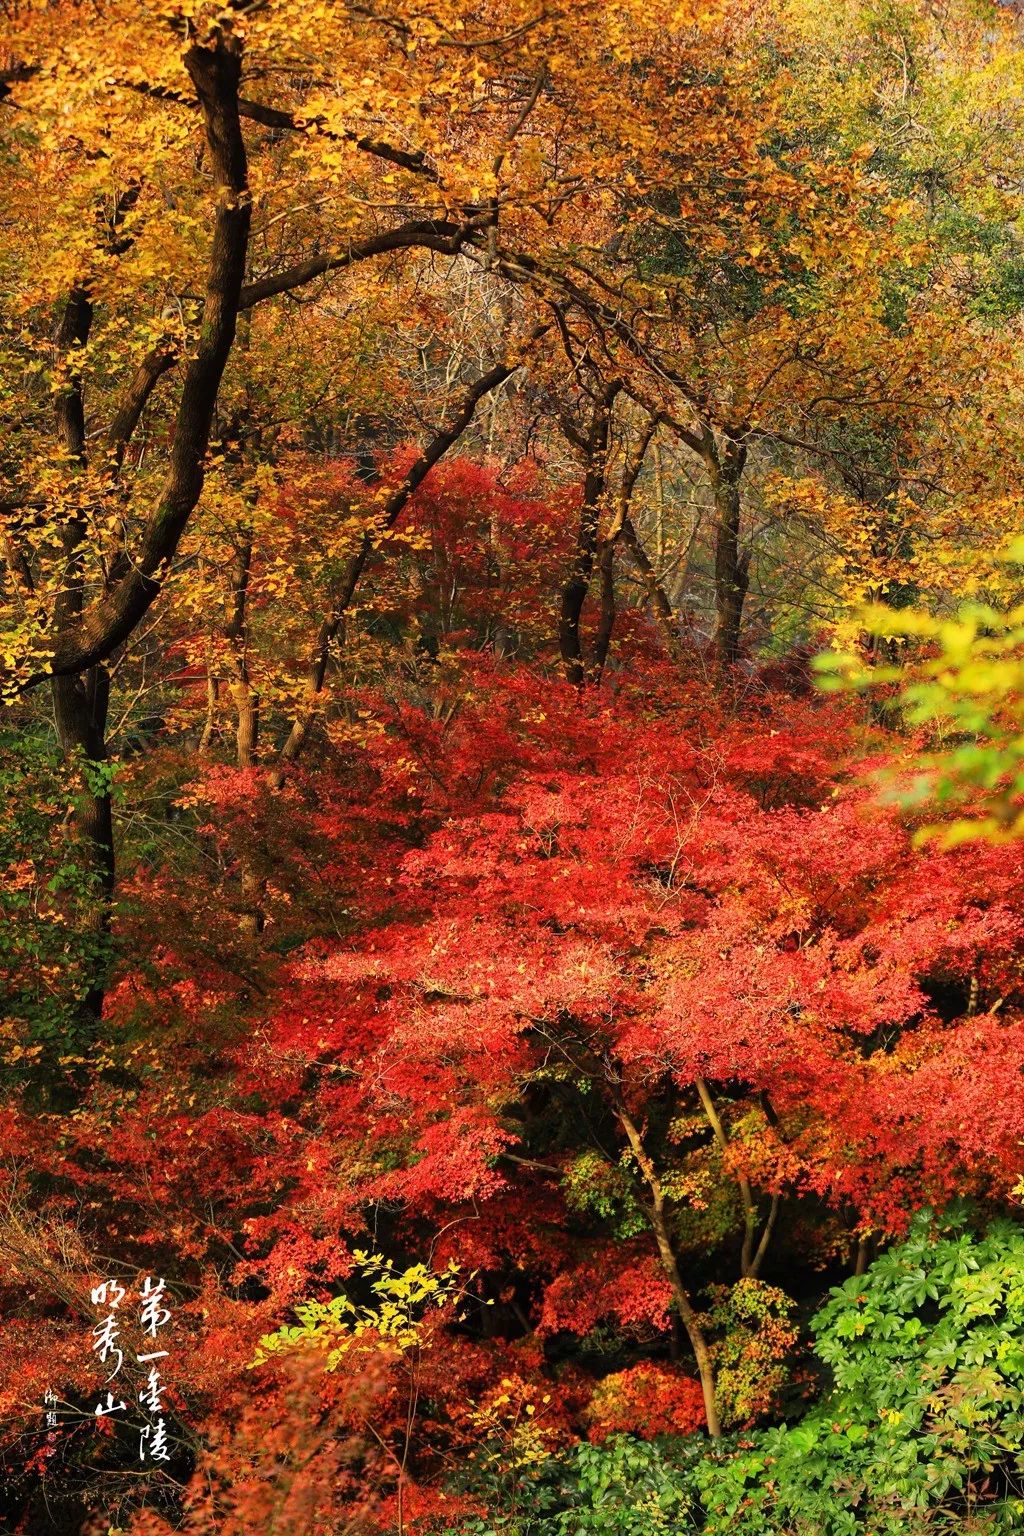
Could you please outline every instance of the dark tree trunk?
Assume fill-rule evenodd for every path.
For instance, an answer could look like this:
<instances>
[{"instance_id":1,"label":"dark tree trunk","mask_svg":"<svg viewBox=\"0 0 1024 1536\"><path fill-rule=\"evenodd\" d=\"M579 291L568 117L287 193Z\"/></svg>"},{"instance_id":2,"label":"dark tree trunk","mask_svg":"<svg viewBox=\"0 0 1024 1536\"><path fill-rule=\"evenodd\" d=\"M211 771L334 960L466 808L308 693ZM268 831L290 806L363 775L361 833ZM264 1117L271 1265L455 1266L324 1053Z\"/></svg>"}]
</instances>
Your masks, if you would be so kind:
<instances>
[{"instance_id":1,"label":"dark tree trunk","mask_svg":"<svg viewBox=\"0 0 1024 1536\"><path fill-rule=\"evenodd\" d=\"M749 552L741 547L741 508L740 483L746 459L746 448L728 440L723 451L715 454L711 467L716 517L715 532L715 599L716 621L714 640L715 659L720 669L727 670L734 666L739 656L743 608L749 582Z\"/></svg>"},{"instance_id":2,"label":"dark tree trunk","mask_svg":"<svg viewBox=\"0 0 1024 1536\"><path fill-rule=\"evenodd\" d=\"M610 431L614 402L622 387L621 382L613 381L606 386L594 405L589 432L584 442L586 467L575 553L561 595L558 632L559 648L567 680L576 687L582 687L586 677L580 622L583 606L588 592L597 550L601 502L604 491Z\"/></svg>"},{"instance_id":3,"label":"dark tree trunk","mask_svg":"<svg viewBox=\"0 0 1024 1536\"><path fill-rule=\"evenodd\" d=\"M183 522L199 497L203 476L202 468L219 380L233 339L251 212L246 185L246 163L237 114L237 86L240 70L236 43L217 38L215 48L190 48L185 61L201 102L219 190L203 325L196 353L187 371L172 450L172 471L149 529L140 563L110 573L114 584L92 609L86 606L88 529L81 515L70 518L62 532L65 559L62 589L54 606L51 690L57 731L64 755L82 771L83 783L74 808L74 831L84 844L98 882L95 927L107 931L115 879L115 860L106 735L110 683L105 661L132 630L144 606L125 624L132 602L122 605L124 593L154 587L152 578L176 543L169 530L177 517ZM77 358L91 334L93 304L86 287L71 290L55 334L55 349L66 370L55 408L57 433L71 474L87 468L85 402ZM161 351L144 362L110 430L107 446L114 474L119 470L126 445L156 382L174 359ZM103 1012L103 980L98 972L83 1006L94 1022ZM99 643L88 637L98 614L112 604L119 612ZM116 219L109 233L110 250L119 250Z\"/></svg>"},{"instance_id":4,"label":"dark tree trunk","mask_svg":"<svg viewBox=\"0 0 1024 1536\"><path fill-rule=\"evenodd\" d=\"M95 665L77 675L52 677L51 692L55 723L64 759L82 775L81 788L75 799L72 821L73 835L81 843L89 872L97 879L89 926L101 937L109 927L110 903L115 881L115 861L106 733L110 678L104 665ZM84 395L76 355L89 339L94 309L84 288L75 288L68 297L55 337L56 350L68 373L55 404L56 429L72 476L87 467ZM62 529L62 539L65 558L63 584L55 605L54 619L56 628L77 621L85 602L84 544L87 526L77 514ZM104 988L101 968L96 971L82 1005L87 1021L94 1025L102 1013Z\"/></svg>"},{"instance_id":5,"label":"dark tree trunk","mask_svg":"<svg viewBox=\"0 0 1024 1536\"><path fill-rule=\"evenodd\" d=\"M253 769L257 763L260 716L260 697L252 682L248 659L248 596L252 562L253 542L251 533L246 533L236 552L230 615L223 631L229 648L231 672L229 689L236 713L236 766L241 770ZM263 933L266 919L265 908L266 882L256 866L249 852L243 852L240 862L240 878L243 907L240 922L241 931L254 939Z\"/></svg>"},{"instance_id":6,"label":"dark tree trunk","mask_svg":"<svg viewBox=\"0 0 1024 1536\"><path fill-rule=\"evenodd\" d=\"M608 656L616 615L616 600L614 578L614 564L617 539L608 539L601 548L599 560L599 610L598 623L594 642L592 670L595 682L601 679Z\"/></svg>"},{"instance_id":7,"label":"dark tree trunk","mask_svg":"<svg viewBox=\"0 0 1024 1536\"><path fill-rule=\"evenodd\" d=\"M616 618L615 567L615 551L619 540L627 538L626 531L628 527L635 545L636 538L629 516L631 501L649 447L657 429L657 418L651 416L634 452L623 467L615 518L607 536L600 546L599 562L600 596L598 625L595 638L592 671L594 682L600 681L608 656Z\"/></svg>"},{"instance_id":8,"label":"dark tree trunk","mask_svg":"<svg viewBox=\"0 0 1024 1536\"><path fill-rule=\"evenodd\" d=\"M116 562L104 595L54 626L53 652L44 673L77 676L105 660L130 636L159 592L166 567L202 491L206 451L221 377L234 340L251 220L251 200L248 189L246 153L240 127L237 92L241 66L241 44L233 35L214 31L209 45L193 44L184 55L184 64L193 82L202 110L217 192L217 201L201 327L195 349L186 365L170 453L168 473L136 555ZM156 355L145 364L133 386L126 410L140 410L165 365ZM133 425L131 413L118 427L111 445L114 463L124 450L125 430ZM75 306L88 305L87 296L74 294L64 324Z\"/></svg>"}]
</instances>

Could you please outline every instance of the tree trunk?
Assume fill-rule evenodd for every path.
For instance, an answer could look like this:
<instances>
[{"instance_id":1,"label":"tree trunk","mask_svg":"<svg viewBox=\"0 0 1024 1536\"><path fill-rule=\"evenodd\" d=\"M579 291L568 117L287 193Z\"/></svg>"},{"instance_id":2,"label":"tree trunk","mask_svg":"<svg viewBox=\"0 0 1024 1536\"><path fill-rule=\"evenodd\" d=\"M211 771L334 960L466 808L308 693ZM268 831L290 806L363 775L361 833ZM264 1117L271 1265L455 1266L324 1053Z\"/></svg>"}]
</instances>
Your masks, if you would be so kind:
<instances>
[{"instance_id":1,"label":"tree trunk","mask_svg":"<svg viewBox=\"0 0 1024 1536\"><path fill-rule=\"evenodd\" d=\"M232 608L224 633L231 655L232 676L229 685L236 712L236 764L239 769L249 768L255 765L259 727L259 696L252 685L248 665L248 641L247 602L252 559L252 534L246 532L237 550L232 582Z\"/></svg>"},{"instance_id":2,"label":"tree trunk","mask_svg":"<svg viewBox=\"0 0 1024 1536\"><path fill-rule=\"evenodd\" d=\"M595 637L592 670L595 682L600 680L607 660L615 621L616 605L614 579L614 562L617 539L608 539L602 546L599 559L599 585L600 595L598 624Z\"/></svg>"},{"instance_id":3,"label":"tree trunk","mask_svg":"<svg viewBox=\"0 0 1024 1536\"><path fill-rule=\"evenodd\" d=\"M722 452L715 451L707 461L711 470L716 517L715 532L715 598L716 620L714 647L716 663L722 671L734 666L739 657L742 615L749 579L749 551L742 550L740 540L741 516L740 483L746 459L746 448L728 439Z\"/></svg>"},{"instance_id":4,"label":"tree trunk","mask_svg":"<svg viewBox=\"0 0 1024 1536\"><path fill-rule=\"evenodd\" d=\"M595 638L592 671L594 682L600 681L608 656L616 615L616 601L614 581L615 550L619 539L624 537L629 518L631 499L649 447L657 428L657 418L651 417L633 453L623 467L615 516L606 537L600 544L599 564L600 592L599 620Z\"/></svg>"},{"instance_id":5,"label":"tree trunk","mask_svg":"<svg viewBox=\"0 0 1024 1536\"><path fill-rule=\"evenodd\" d=\"M202 317L198 338L186 364L170 448L168 472L135 555L123 551L101 596L53 626L52 653L44 670L28 684L52 674L77 676L109 658L132 633L158 594L169 562L202 491L209 436L222 374L234 341L252 212L237 95L241 69L241 42L235 34L214 28L207 43L193 43L183 55L184 65L194 85L203 115L217 196ZM132 398L143 403L153 385L140 377ZM119 428L111 445L113 464L123 449L123 431ZM155 357L145 376L154 383L164 369Z\"/></svg>"},{"instance_id":6,"label":"tree trunk","mask_svg":"<svg viewBox=\"0 0 1024 1536\"><path fill-rule=\"evenodd\" d=\"M713 1364L710 1351L695 1309L682 1281L667 1222L667 1203L663 1188L652 1160L647 1152L637 1126L621 1101L617 1106L617 1113L651 1196L649 1214L662 1267L671 1287L676 1307L689 1340L697 1366L702 1388L708 1432L711 1437L720 1438L722 1430L717 1407Z\"/></svg>"},{"instance_id":7,"label":"tree trunk","mask_svg":"<svg viewBox=\"0 0 1024 1536\"><path fill-rule=\"evenodd\" d=\"M238 44L218 39L214 49L191 47L185 58L202 103L219 192L207 295L199 344L182 397L172 451L172 470L162 501L146 535L148 544L165 532L172 500L189 499L188 512L196 504L202 484L202 468L219 380L232 341L251 213L245 179L245 154L237 119ZM99 886L95 925L105 933L116 878L106 731L110 683L105 661L135 626L118 621L106 629L101 643L78 642L94 610L86 607L87 525L76 513L61 531L66 563L53 614L54 658L49 671L56 728L65 756L83 766L84 783L74 808L74 829L87 846ZM79 285L70 291L55 336L55 351L67 370L55 402L56 429L70 471L80 473L87 467L85 403L77 357L90 338L94 307L86 287ZM160 374L171 364L162 352L146 361L107 437L111 469L117 475L129 437ZM84 1004L94 1023L103 1007L103 979L97 974ZM121 199L109 236L111 251L118 251L117 222L138 193L134 188ZM145 581L146 556L120 581L123 588ZM147 567L154 572L174 547L174 540ZM109 588L94 609L117 600Z\"/></svg>"},{"instance_id":8,"label":"tree trunk","mask_svg":"<svg viewBox=\"0 0 1024 1536\"><path fill-rule=\"evenodd\" d=\"M247 608L253 545L252 534L246 532L237 550L233 577L232 610L224 632L230 651L231 676L228 685L236 716L236 765L241 771L256 767L260 716L260 696L252 684L248 662L248 617ZM251 937L258 937L265 927L265 905L266 883L247 852L243 851L240 862L240 881L244 908L239 922L241 931Z\"/></svg>"},{"instance_id":9,"label":"tree trunk","mask_svg":"<svg viewBox=\"0 0 1024 1536\"><path fill-rule=\"evenodd\" d=\"M759 1216L749 1179L741 1171L736 1177L744 1218L744 1232L741 1249L740 1266L741 1277L755 1279L759 1276L775 1226L780 1202L777 1195L772 1196L768 1215L755 1249ZM703 1078L698 1077L695 1082L698 1094L719 1148L724 1156L728 1153L728 1138L707 1084Z\"/></svg>"},{"instance_id":10,"label":"tree trunk","mask_svg":"<svg viewBox=\"0 0 1024 1536\"><path fill-rule=\"evenodd\" d=\"M576 687L583 687L586 677L580 626L582 610L588 591L597 549L601 501L604 490L611 422L614 402L622 387L621 382L613 381L605 387L595 403L589 432L585 441L586 467L575 553L561 595L558 632L559 648L567 680Z\"/></svg>"},{"instance_id":11,"label":"tree trunk","mask_svg":"<svg viewBox=\"0 0 1024 1536\"><path fill-rule=\"evenodd\" d=\"M75 799L71 826L85 853L88 869L97 882L89 926L98 936L107 933L115 878L115 858L106 737L110 675L101 663L75 675L51 677L51 695L58 738L66 761L82 775L82 786ZM87 468L85 406L77 355L89 339L94 309L86 291L81 286L70 291L55 338L56 352L68 371L55 403L56 428L70 472L77 475ZM76 513L61 530L65 559L62 587L54 607L55 627L74 622L81 614L85 599L84 545L87 525ZM104 987L101 972L94 975L82 1005L88 1021L94 1024L102 1014Z\"/></svg>"}]
</instances>

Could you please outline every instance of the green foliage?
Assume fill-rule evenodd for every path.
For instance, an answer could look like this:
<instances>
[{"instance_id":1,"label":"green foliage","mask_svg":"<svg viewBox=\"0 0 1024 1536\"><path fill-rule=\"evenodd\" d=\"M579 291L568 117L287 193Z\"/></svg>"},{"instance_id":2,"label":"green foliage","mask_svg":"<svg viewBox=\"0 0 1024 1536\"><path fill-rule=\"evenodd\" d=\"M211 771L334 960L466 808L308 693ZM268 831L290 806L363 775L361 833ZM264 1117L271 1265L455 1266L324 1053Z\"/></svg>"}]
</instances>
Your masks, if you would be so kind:
<instances>
[{"instance_id":1,"label":"green foliage","mask_svg":"<svg viewBox=\"0 0 1024 1536\"><path fill-rule=\"evenodd\" d=\"M78 760L83 779L90 794L97 797L111 796L115 793L117 777L120 765L110 761L95 761L80 755Z\"/></svg>"},{"instance_id":2,"label":"green foliage","mask_svg":"<svg viewBox=\"0 0 1024 1536\"><path fill-rule=\"evenodd\" d=\"M571 1209L596 1216L609 1223L614 1234L621 1239L633 1237L647 1229L647 1219L636 1197L629 1174L622 1166L613 1165L596 1152L584 1151L567 1166L563 1178L566 1200Z\"/></svg>"},{"instance_id":3,"label":"green foliage","mask_svg":"<svg viewBox=\"0 0 1024 1536\"><path fill-rule=\"evenodd\" d=\"M928 1217L917 1220L907 1241L882 1256L864 1277L854 1277L839 1288L815 1319L816 1353L833 1371L835 1389L800 1423L759 1434L751 1449L707 1461L696 1471L709 1531L754 1536L783 1531L809 1536L903 1536L920 1531L973 1529L997 1532L1024 1530L1024 1502L1017 1493L1024 1464L1024 1232L1009 1223L995 1225L983 1239L964 1233L937 1236Z\"/></svg>"},{"instance_id":4,"label":"green foliage","mask_svg":"<svg viewBox=\"0 0 1024 1536\"><path fill-rule=\"evenodd\" d=\"M518 1503L516 1510L505 1515L494 1512L489 1520L471 1520L444 1534L451 1536L528 1536L542 1532L554 1536L660 1536L700 1529L692 1487L692 1468L702 1446L698 1439L644 1441L625 1436L613 1436L598 1446L583 1442L562 1458L550 1458L542 1477Z\"/></svg>"},{"instance_id":5,"label":"green foliage","mask_svg":"<svg viewBox=\"0 0 1024 1536\"><path fill-rule=\"evenodd\" d=\"M43 743L27 735L0 739L0 877L0 1033L6 1070L18 1074L58 1051L73 1052L87 1045L82 1003L108 963L110 944L99 918L102 899L95 873L66 830L72 787L53 752Z\"/></svg>"},{"instance_id":6,"label":"green foliage","mask_svg":"<svg viewBox=\"0 0 1024 1536\"><path fill-rule=\"evenodd\" d=\"M529 1508L485 1528L523 1536L654 1536L655 1532L701 1530L712 1536L920 1536L934 1532L972 1531L1001 1536L1024 1530L1024 1240L1024 1230L1008 1222L995 1223L984 1236L937 1225L927 1212L915 1221L907 1239L836 1290L813 1321L818 1358L832 1370L833 1388L801 1421L711 1444L697 1437L648 1443L620 1437L598 1446L582 1446L548 1468ZM484 1534L484 1525L461 1528Z\"/></svg>"},{"instance_id":7,"label":"green foliage","mask_svg":"<svg viewBox=\"0 0 1024 1536\"><path fill-rule=\"evenodd\" d=\"M577 1500L575 1507L561 1511L552 1524L560 1536L571 1536L584 1529L596 1536L649 1536L695 1528L692 1502L682 1472L689 1458L683 1450L676 1454L665 1442L646 1442L626 1437L614 1437L601 1448L584 1443L575 1448L571 1462Z\"/></svg>"}]
</instances>

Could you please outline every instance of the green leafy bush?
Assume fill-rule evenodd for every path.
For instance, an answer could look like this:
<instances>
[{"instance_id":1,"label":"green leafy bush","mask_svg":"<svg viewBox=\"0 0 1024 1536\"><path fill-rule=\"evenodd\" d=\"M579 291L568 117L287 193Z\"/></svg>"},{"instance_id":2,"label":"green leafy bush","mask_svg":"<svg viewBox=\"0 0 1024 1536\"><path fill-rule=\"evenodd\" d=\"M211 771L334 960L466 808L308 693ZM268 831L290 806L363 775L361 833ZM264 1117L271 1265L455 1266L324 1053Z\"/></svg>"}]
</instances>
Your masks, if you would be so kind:
<instances>
[{"instance_id":1,"label":"green leafy bush","mask_svg":"<svg viewBox=\"0 0 1024 1536\"><path fill-rule=\"evenodd\" d=\"M110 944L99 916L103 898L86 852L68 833L68 814L75 778L61 764L54 750L30 737L1 734L0 739L0 1054L5 1080L16 1080L29 1073L39 1080L42 1066L62 1055L86 1048L81 1004L109 961Z\"/></svg>"},{"instance_id":2,"label":"green leafy bush","mask_svg":"<svg viewBox=\"0 0 1024 1536\"><path fill-rule=\"evenodd\" d=\"M642 1442L622 1437L577 1450L546 1470L530 1509L519 1507L514 1520L478 1527L529 1536L644 1536L693 1530L715 1536L919 1536L950 1532L997 1536L1024 1531L1024 1230L1009 1221L995 1224L982 1236L936 1224L927 1212L916 1220L906 1241L885 1252L866 1273L837 1288L813 1321L816 1355L833 1373L831 1390L800 1421L711 1444L699 1437Z\"/></svg>"},{"instance_id":3,"label":"green leafy bush","mask_svg":"<svg viewBox=\"0 0 1024 1536\"><path fill-rule=\"evenodd\" d=\"M702 1442L697 1437L649 1441L615 1435L598 1446L583 1442L562 1458L552 1458L541 1476L526 1493L519 1489L515 1511L493 1511L488 1519L468 1521L444 1536L549 1536L669 1536L700 1529L692 1470L693 1457L700 1454Z\"/></svg>"},{"instance_id":4,"label":"green leafy bush","mask_svg":"<svg viewBox=\"0 0 1024 1536\"><path fill-rule=\"evenodd\" d=\"M866 1275L846 1282L815 1317L816 1353L833 1370L834 1390L798 1424L761 1433L750 1449L703 1462L696 1472L709 1531L751 1536L786 1531L808 1536L891 1535L940 1530L1016 1531L1024 1529L1024 1236L1012 1223L997 1224L981 1239L966 1233L939 1235L925 1216L916 1222L908 1239L879 1258Z\"/></svg>"}]
</instances>

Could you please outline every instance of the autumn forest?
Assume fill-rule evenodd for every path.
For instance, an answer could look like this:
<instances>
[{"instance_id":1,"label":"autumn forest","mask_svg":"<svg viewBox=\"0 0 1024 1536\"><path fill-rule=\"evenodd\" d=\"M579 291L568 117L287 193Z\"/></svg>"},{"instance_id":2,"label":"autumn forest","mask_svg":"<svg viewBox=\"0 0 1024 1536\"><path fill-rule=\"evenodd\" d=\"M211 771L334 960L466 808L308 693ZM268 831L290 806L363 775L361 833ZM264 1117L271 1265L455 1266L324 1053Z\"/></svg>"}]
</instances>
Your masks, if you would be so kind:
<instances>
[{"instance_id":1,"label":"autumn forest","mask_svg":"<svg viewBox=\"0 0 1024 1536\"><path fill-rule=\"evenodd\" d=\"M22 1536L999 1536L1024 1530L1024 13L983 0L109 0L4 0L0 29L0 1533Z\"/></svg>"}]
</instances>

